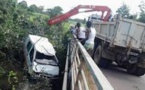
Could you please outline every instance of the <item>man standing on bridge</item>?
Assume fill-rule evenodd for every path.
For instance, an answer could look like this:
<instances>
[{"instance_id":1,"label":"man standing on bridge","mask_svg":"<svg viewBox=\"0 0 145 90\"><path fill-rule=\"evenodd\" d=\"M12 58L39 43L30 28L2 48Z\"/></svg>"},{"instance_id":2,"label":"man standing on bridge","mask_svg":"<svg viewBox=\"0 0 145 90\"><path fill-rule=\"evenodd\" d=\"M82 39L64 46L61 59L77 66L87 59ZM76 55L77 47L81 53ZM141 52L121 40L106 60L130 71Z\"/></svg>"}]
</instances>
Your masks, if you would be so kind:
<instances>
[{"instance_id":1,"label":"man standing on bridge","mask_svg":"<svg viewBox=\"0 0 145 90\"><path fill-rule=\"evenodd\" d=\"M81 43L83 46L85 42L84 43L85 37L85 31L84 33L85 29L85 28L80 26L82 25L78 22L76 25L76 34L77 38Z\"/></svg>"},{"instance_id":2,"label":"man standing on bridge","mask_svg":"<svg viewBox=\"0 0 145 90\"><path fill-rule=\"evenodd\" d=\"M86 34L86 41L84 45L85 49L87 50L90 55L91 57L92 55L92 53L94 45L94 40L96 35L96 31L95 28L92 27L92 22L91 21L87 21L86 26L86 32L85 30Z\"/></svg>"}]
</instances>

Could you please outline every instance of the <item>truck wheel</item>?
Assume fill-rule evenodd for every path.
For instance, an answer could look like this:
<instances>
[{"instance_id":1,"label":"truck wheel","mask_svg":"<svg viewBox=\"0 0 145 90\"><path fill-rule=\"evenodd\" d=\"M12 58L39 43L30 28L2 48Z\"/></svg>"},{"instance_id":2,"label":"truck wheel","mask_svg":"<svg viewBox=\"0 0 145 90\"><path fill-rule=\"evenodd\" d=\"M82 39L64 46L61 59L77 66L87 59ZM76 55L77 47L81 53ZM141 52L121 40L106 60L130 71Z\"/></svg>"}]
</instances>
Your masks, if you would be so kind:
<instances>
[{"instance_id":1,"label":"truck wheel","mask_svg":"<svg viewBox=\"0 0 145 90\"><path fill-rule=\"evenodd\" d=\"M131 66L127 68L127 72L133 75L135 74L136 68L135 66Z\"/></svg>"},{"instance_id":2,"label":"truck wheel","mask_svg":"<svg viewBox=\"0 0 145 90\"><path fill-rule=\"evenodd\" d=\"M95 52L94 59L95 63L100 67L104 68L109 67L107 66L111 63L110 60L108 60L102 57L102 49L101 45L99 45L96 50Z\"/></svg>"},{"instance_id":3,"label":"truck wheel","mask_svg":"<svg viewBox=\"0 0 145 90\"><path fill-rule=\"evenodd\" d=\"M98 65L101 59L102 59L101 54L102 53L101 50L101 46L99 45L96 50L95 52L94 59L95 63Z\"/></svg>"},{"instance_id":4,"label":"truck wheel","mask_svg":"<svg viewBox=\"0 0 145 90\"><path fill-rule=\"evenodd\" d=\"M136 74L134 75L139 76L141 76L145 74L145 69L140 67L137 67Z\"/></svg>"},{"instance_id":5,"label":"truck wheel","mask_svg":"<svg viewBox=\"0 0 145 90\"><path fill-rule=\"evenodd\" d=\"M127 69L128 74L129 73L136 76L141 76L145 74L145 69L137 66L133 66Z\"/></svg>"}]
</instances>

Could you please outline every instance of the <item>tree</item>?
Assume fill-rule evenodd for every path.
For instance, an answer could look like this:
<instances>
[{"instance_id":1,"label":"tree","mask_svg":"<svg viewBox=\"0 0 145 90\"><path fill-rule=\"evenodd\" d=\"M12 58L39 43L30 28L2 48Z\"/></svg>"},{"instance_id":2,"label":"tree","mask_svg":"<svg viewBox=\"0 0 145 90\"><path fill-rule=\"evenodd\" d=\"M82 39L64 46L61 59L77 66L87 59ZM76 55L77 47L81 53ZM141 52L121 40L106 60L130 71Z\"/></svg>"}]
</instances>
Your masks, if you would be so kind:
<instances>
[{"instance_id":1,"label":"tree","mask_svg":"<svg viewBox=\"0 0 145 90\"><path fill-rule=\"evenodd\" d=\"M143 0L140 5L139 6L139 7L142 13L143 12L144 14L145 10L145 2Z\"/></svg>"},{"instance_id":2,"label":"tree","mask_svg":"<svg viewBox=\"0 0 145 90\"><path fill-rule=\"evenodd\" d=\"M34 12L38 12L38 7L34 4L32 4L28 9L28 11Z\"/></svg>"},{"instance_id":3,"label":"tree","mask_svg":"<svg viewBox=\"0 0 145 90\"><path fill-rule=\"evenodd\" d=\"M38 8L38 12L41 13L43 12L44 7L43 6L39 6Z\"/></svg>"},{"instance_id":4,"label":"tree","mask_svg":"<svg viewBox=\"0 0 145 90\"><path fill-rule=\"evenodd\" d=\"M20 7L24 9L27 9L27 2L25 1L21 1L23 2L18 3L18 7Z\"/></svg>"},{"instance_id":5,"label":"tree","mask_svg":"<svg viewBox=\"0 0 145 90\"><path fill-rule=\"evenodd\" d=\"M40 13L42 13L44 8L45 7L41 6L37 7L34 3L33 5L31 5L28 9L28 11Z\"/></svg>"},{"instance_id":6,"label":"tree","mask_svg":"<svg viewBox=\"0 0 145 90\"><path fill-rule=\"evenodd\" d=\"M117 9L119 10L115 11L122 16L123 17L129 18L128 17L130 16L130 12L129 14L130 10L129 7L125 4L123 3L121 7Z\"/></svg>"},{"instance_id":7,"label":"tree","mask_svg":"<svg viewBox=\"0 0 145 90\"><path fill-rule=\"evenodd\" d=\"M16 71L16 72L21 75L18 78L20 79L19 82L21 82L21 79L20 78L22 78L21 74L23 71L23 59L24 61L23 54L23 39L29 34L27 33L32 34L41 35L41 31L44 31L44 33L42 33L42 36L44 36L48 37L51 42L55 46L56 46L57 55L59 56L58 59L61 60L65 60L65 55L63 55L65 52L65 46L62 44L67 41L64 37L68 29L68 23L59 24L51 26L51 27L47 25L48 17L51 15L53 17L62 13L62 8L60 6L50 9L49 13L47 13L48 15L40 13L35 13L43 11L43 7L38 7L35 5L34 4L29 7L28 9L27 4L25 1L23 1L18 4L15 2L18 0L0 0L0 44L0 62L3 64L0 64L0 68L4 68L3 69L8 72L10 71ZM0 87L1 90L11 90L11 85L10 87L9 83L3 83L3 81L7 82L8 78L7 80L8 73L6 73L2 76L7 76L4 78L3 79L0 74L0 85L1 86L2 83L4 87ZM64 61L60 62L63 63ZM1 69L0 70L1 73Z\"/></svg>"},{"instance_id":8,"label":"tree","mask_svg":"<svg viewBox=\"0 0 145 90\"><path fill-rule=\"evenodd\" d=\"M141 13L140 14L139 21L144 22L145 24L145 2L143 0L139 6Z\"/></svg>"},{"instance_id":9,"label":"tree","mask_svg":"<svg viewBox=\"0 0 145 90\"><path fill-rule=\"evenodd\" d=\"M58 15L62 14L63 9L61 7L57 6L51 9L47 9L47 13L50 17L51 18Z\"/></svg>"}]
</instances>

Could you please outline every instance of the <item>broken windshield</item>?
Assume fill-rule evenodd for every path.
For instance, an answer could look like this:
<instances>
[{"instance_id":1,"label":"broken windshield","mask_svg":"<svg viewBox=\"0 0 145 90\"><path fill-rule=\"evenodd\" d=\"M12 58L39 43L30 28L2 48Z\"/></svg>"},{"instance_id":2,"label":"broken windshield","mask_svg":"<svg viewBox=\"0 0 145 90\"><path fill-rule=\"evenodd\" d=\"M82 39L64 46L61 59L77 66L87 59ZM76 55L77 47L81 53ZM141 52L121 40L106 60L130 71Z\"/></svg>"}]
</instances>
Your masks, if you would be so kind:
<instances>
[{"instance_id":1,"label":"broken windshield","mask_svg":"<svg viewBox=\"0 0 145 90\"><path fill-rule=\"evenodd\" d=\"M36 62L42 64L44 64L55 65L56 67L57 63L55 60L55 56L49 56L44 54L37 51L36 54Z\"/></svg>"},{"instance_id":2,"label":"broken windshield","mask_svg":"<svg viewBox=\"0 0 145 90\"><path fill-rule=\"evenodd\" d=\"M37 51L36 54L36 59L42 59L53 60L54 58L54 56L49 56L44 54Z\"/></svg>"}]
</instances>

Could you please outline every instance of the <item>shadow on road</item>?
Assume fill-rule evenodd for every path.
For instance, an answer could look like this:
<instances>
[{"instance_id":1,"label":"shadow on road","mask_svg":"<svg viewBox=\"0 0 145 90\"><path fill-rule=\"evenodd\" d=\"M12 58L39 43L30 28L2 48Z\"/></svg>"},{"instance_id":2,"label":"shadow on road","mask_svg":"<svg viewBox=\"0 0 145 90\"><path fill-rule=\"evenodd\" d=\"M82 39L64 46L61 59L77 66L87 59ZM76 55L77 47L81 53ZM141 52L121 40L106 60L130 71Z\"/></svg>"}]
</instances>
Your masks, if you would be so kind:
<instances>
[{"instance_id":1,"label":"shadow on road","mask_svg":"<svg viewBox=\"0 0 145 90\"><path fill-rule=\"evenodd\" d=\"M119 68L117 65L113 64L111 65L107 68L105 69L103 68L99 68L101 69L103 73L114 88L116 90L145 90L145 75L140 77L139 77L132 75L128 74L126 70L126 69Z\"/></svg>"}]
</instances>

